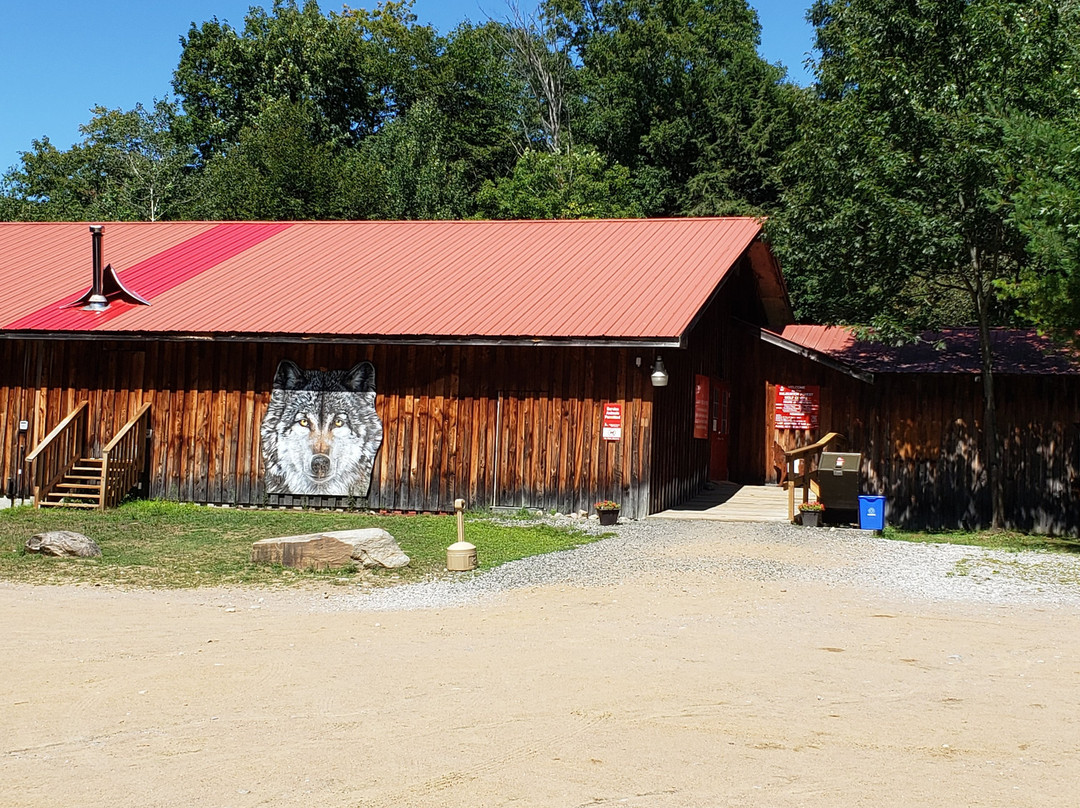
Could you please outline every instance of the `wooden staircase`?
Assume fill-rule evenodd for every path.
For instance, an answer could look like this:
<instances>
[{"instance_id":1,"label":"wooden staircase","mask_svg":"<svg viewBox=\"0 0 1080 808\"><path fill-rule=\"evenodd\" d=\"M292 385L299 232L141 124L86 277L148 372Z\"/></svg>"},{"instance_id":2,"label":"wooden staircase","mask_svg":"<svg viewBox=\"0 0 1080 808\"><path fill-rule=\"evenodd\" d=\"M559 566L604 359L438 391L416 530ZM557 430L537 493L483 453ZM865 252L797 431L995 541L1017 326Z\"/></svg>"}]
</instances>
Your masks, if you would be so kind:
<instances>
[{"instance_id":1,"label":"wooden staircase","mask_svg":"<svg viewBox=\"0 0 1080 808\"><path fill-rule=\"evenodd\" d=\"M101 498L103 463L102 458L80 458L75 464L55 486L38 502L38 507L59 507L93 509L101 509Z\"/></svg>"},{"instance_id":2,"label":"wooden staircase","mask_svg":"<svg viewBox=\"0 0 1080 808\"><path fill-rule=\"evenodd\" d=\"M138 485L142 470L146 468L151 404L143 404L103 449L101 458L88 457L90 444L87 417L88 403L82 402L25 458L31 469L35 507L60 507L103 510L115 506Z\"/></svg>"}]
</instances>

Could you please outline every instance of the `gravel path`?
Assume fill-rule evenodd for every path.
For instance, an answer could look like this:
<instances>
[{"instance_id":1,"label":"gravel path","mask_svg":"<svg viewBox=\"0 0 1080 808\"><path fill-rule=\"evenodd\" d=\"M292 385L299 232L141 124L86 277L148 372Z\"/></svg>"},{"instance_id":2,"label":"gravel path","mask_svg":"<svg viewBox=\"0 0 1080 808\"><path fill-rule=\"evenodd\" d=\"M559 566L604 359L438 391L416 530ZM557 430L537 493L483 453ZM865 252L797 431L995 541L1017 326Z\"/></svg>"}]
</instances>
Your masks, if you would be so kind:
<instances>
[{"instance_id":1,"label":"gravel path","mask_svg":"<svg viewBox=\"0 0 1080 808\"><path fill-rule=\"evenodd\" d=\"M600 587L643 576L669 576L692 573L706 578L774 581L821 582L827 585L861 588L912 601L943 601L1000 604L1032 603L1053 607L1080 607L1080 557L1065 553L996 551L967 546L898 542L853 529L808 529L786 524L751 524L702 521L647 520L622 522L611 537L571 550L519 560L489 571L336 597L316 605L319 610L395 611L459 606L494 597L508 590L540 586ZM577 521L574 526L593 532L613 530Z\"/></svg>"}]
</instances>

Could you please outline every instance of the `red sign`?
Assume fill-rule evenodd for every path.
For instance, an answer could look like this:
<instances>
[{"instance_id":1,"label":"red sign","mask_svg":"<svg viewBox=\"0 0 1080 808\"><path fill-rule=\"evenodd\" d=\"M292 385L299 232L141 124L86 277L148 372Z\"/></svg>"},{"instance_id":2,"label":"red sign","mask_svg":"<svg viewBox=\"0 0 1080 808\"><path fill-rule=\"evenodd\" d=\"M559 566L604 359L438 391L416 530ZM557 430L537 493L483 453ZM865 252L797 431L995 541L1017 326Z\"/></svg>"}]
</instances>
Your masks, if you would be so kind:
<instances>
[{"instance_id":1,"label":"red sign","mask_svg":"<svg viewBox=\"0 0 1080 808\"><path fill-rule=\"evenodd\" d=\"M708 439L710 382L707 376L695 375L694 416L693 437L697 439Z\"/></svg>"},{"instance_id":2,"label":"red sign","mask_svg":"<svg viewBox=\"0 0 1080 808\"><path fill-rule=\"evenodd\" d=\"M779 384L776 389L775 412L775 427L779 429L817 429L819 425L820 397L820 386L796 386L786 387Z\"/></svg>"},{"instance_id":3,"label":"red sign","mask_svg":"<svg viewBox=\"0 0 1080 808\"><path fill-rule=\"evenodd\" d=\"M622 407L621 403L605 403L603 407L602 430L602 436L604 440L617 440L621 439L622 426Z\"/></svg>"}]
</instances>

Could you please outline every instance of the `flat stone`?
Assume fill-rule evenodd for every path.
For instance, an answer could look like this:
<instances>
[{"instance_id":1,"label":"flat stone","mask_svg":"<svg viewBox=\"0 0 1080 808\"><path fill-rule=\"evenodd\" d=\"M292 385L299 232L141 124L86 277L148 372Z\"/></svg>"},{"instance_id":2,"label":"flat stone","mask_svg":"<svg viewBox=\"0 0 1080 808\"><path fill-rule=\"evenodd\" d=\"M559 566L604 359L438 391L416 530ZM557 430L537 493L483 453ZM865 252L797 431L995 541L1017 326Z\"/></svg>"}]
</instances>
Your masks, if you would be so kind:
<instances>
[{"instance_id":1,"label":"flat stone","mask_svg":"<svg viewBox=\"0 0 1080 808\"><path fill-rule=\"evenodd\" d=\"M367 528L264 539L253 543L251 558L252 563L276 563L296 568L334 569L358 563L368 569L380 567L391 569L402 568L410 563L409 557L403 553L390 533L380 528Z\"/></svg>"},{"instance_id":2,"label":"flat stone","mask_svg":"<svg viewBox=\"0 0 1080 808\"><path fill-rule=\"evenodd\" d=\"M59 530L40 533L33 536L26 542L25 547L26 552L56 557L99 557L103 554L96 542L84 535L73 531Z\"/></svg>"}]
</instances>

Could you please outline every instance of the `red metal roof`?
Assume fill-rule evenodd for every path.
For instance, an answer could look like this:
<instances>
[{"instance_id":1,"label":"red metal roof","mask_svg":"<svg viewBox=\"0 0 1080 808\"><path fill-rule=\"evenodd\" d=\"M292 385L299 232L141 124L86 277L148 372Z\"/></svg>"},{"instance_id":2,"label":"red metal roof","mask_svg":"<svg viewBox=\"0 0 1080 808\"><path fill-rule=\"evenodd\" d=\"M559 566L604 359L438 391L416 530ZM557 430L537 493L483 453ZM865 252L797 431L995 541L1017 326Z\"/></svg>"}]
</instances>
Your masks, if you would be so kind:
<instances>
[{"instance_id":1,"label":"red metal roof","mask_svg":"<svg viewBox=\"0 0 1080 808\"><path fill-rule=\"evenodd\" d=\"M781 333L783 339L822 354L857 369L874 373L943 373L980 374L982 370L978 331L974 328L956 328L924 333L918 343L897 346L859 340L846 327L811 325L789 325ZM1080 359L1075 352L1030 329L991 329L991 348L996 372L1007 374L1080 374Z\"/></svg>"},{"instance_id":2,"label":"red metal roof","mask_svg":"<svg viewBox=\"0 0 1080 808\"><path fill-rule=\"evenodd\" d=\"M58 307L84 293L91 281L91 241L86 223L0 223L0 329L51 332L82 331L170 334L262 334L405 337L678 340L729 270L760 234L761 222L747 217L700 219L512 221L225 223L109 223L104 228L104 261L113 266L123 284L152 303L147 307L116 303L104 314Z\"/></svg>"}]
</instances>

